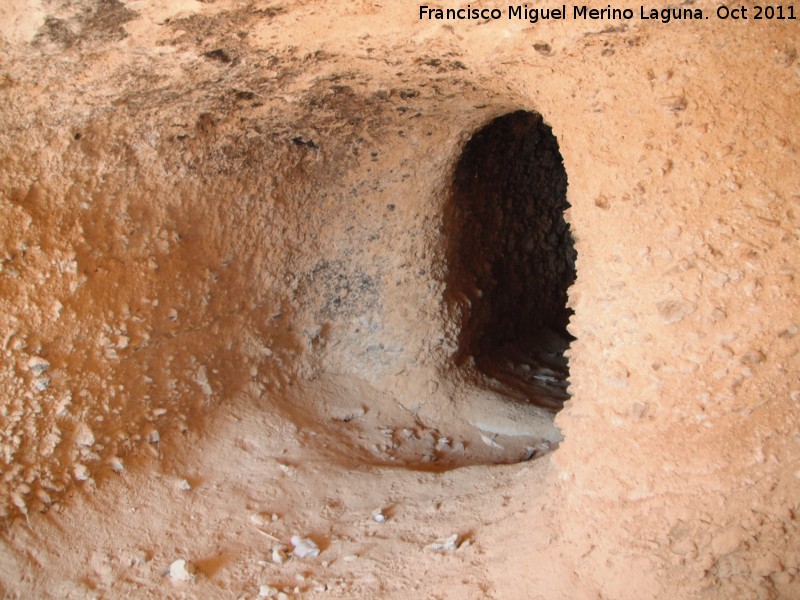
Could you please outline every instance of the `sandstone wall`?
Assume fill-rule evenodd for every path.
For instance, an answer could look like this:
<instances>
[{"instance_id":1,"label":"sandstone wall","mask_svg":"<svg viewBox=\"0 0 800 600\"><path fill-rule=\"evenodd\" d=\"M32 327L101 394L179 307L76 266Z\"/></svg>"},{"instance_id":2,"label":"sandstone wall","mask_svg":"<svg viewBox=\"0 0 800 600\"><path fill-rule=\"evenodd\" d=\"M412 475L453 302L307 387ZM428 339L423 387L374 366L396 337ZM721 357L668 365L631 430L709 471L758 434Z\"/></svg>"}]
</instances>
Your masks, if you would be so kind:
<instances>
[{"instance_id":1,"label":"sandstone wall","mask_svg":"<svg viewBox=\"0 0 800 600\"><path fill-rule=\"evenodd\" d=\"M557 138L568 178L569 221L577 250L577 280L571 291L570 400L555 420L565 439L553 456L552 511L559 534L551 549L574 563L575 578L563 595L586 586L605 597L791 597L797 593L798 429L798 176L797 39L795 22L637 24L620 28L571 21L533 27L525 23L421 24L410 7L359 3L90 3L2 9L0 152L2 383L3 515L46 509L67 488L162 435L194 426L210 408L254 387L267 390L277 405L287 384L328 372L358 375L435 421L454 412L446 393L460 329L445 301L448 242L443 220L455 166L470 135L497 116L520 109L540 112ZM503 567L534 585L539 579L519 556Z\"/></svg>"}]
</instances>

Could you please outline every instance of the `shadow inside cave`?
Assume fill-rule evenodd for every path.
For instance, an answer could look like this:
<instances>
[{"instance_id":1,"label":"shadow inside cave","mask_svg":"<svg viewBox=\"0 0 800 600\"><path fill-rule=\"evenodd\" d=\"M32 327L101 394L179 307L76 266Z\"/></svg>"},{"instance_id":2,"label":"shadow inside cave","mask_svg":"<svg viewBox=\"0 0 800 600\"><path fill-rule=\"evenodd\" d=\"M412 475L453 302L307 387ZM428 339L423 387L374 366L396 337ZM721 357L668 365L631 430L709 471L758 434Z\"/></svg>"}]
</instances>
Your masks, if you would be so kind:
<instances>
[{"instance_id":1,"label":"shadow inside cave","mask_svg":"<svg viewBox=\"0 0 800 600\"><path fill-rule=\"evenodd\" d=\"M452 183L452 192L445 210L448 262L447 298L451 307L456 307L461 320L458 358L462 364L472 357L476 367L486 378L486 385L511 397L558 411L568 397L568 365L565 352L573 338L566 329L572 311L567 306L567 290L576 279L574 242L563 212L567 209L567 176L556 138L539 113L517 111L496 118L476 132L466 144L456 166Z\"/></svg>"}]
</instances>

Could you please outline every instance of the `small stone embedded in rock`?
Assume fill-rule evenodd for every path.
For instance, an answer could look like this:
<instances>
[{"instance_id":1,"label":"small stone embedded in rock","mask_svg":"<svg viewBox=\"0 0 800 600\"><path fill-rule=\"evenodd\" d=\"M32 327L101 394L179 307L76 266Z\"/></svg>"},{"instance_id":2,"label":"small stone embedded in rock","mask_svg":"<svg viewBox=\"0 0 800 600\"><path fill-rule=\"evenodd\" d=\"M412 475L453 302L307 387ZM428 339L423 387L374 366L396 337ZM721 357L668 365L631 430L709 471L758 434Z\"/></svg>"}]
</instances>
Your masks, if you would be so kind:
<instances>
[{"instance_id":1,"label":"small stone embedded in rock","mask_svg":"<svg viewBox=\"0 0 800 600\"><path fill-rule=\"evenodd\" d=\"M279 594L279 590L271 586L267 585L260 585L259 591L258 598L274 598Z\"/></svg>"},{"instance_id":2,"label":"small stone embedded in rock","mask_svg":"<svg viewBox=\"0 0 800 600\"><path fill-rule=\"evenodd\" d=\"M49 362L43 358L37 356L33 356L28 360L27 365L29 369L38 375L42 373L47 370L50 366Z\"/></svg>"},{"instance_id":3,"label":"small stone embedded in rock","mask_svg":"<svg viewBox=\"0 0 800 600\"><path fill-rule=\"evenodd\" d=\"M73 472L74 478L78 481L84 481L88 480L90 476L88 468L82 464L78 464L74 467Z\"/></svg>"},{"instance_id":4,"label":"small stone embedded in rock","mask_svg":"<svg viewBox=\"0 0 800 600\"><path fill-rule=\"evenodd\" d=\"M46 390L49 388L51 381L48 376L43 376L34 380L34 386L35 390L41 392Z\"/></svg>"},{"instance_id":5,"label":"small stone embedded in rock","mask_svg":"<svg viewBox=\"0 0 800 600\"><path fill-rule=\"evenodd\" d=\"M372 511L372 517L376 522L381 523L385 522L387 519L387 515L379 508Z\"/></svg>"},{"instance_id":6,"label":"small stone embedded in rock","mask_svg":"<svg viewBox=\"0 0 800 600\"><path fill-rule=\"evenodd\" d=\"M293 535L290 540L293 547L293 555L299 558L314 557L319 556L320 550L314 541L308 538L302 538L297 535Z\"/></svg>"},{"instance_id":7,"label":"small stone embedded in rock","mask_svg":"<svg viewBox=\"0 0 800 600\"><path fill-rule=\"evenodd\" d=\"M13 505L17 507L23 515L28 515L27 505L23 497L17 493L11 494L11 498Z\"/></svg>"},{"instance_id":8,"label":"small stone embedded in rock","mask_svg":"<svg viewBox=\"0 0 800 600\"><path fill-rule=\"evenodd\" d=\"M323 326L318 324L310 327L304 330L310 341L314 341L318 339L322 333L323 329Z\"/></svg>"},{"instance_id":9,"label":"small stone embedded in rock","mask_svg":"<svg viewBox=\"0 0 800 600\"><path fill-rule=\"evenodd\" d=\"M279 546L272 549L272 562L279 565L285 563L287 559L286 548L282 546Z\"/></svg>"},{"instance_id":10,"label":"small stone embedded in rock","mask_svg":"<svg viewBox=\"0 0 800 600\"><path fill-rule=\"evenodd\" d=\"M194 376L194 380L200 387L205 396L210 396L213 394L213 390L210 385L208 378L207 370L205 366L201 365L196 371Z\"/></svg>"},{"instance_id":11,"label":"small stone embedded in rock","mask_svg":"<svg viewBox=\"0 0 800 600\"><path fill-rule=\"evenodd\" d=\"M169 573L170 578L176 581L190 581L194 579L196 569L192 564L183 559L179 559L170 564Z\"/></svg>"},{"instance_id":12,"label":"small stone embedded in rock","mask_svg":"<svg viewBox=\"0 0 800 600\"><path fill-rule=\"evenodd\" d=\"M479 434L481 439L486 445L490 447L499 449L503 450L503 447L491 438L483 434Z\"/></svg>"},{"instance_id":13,"label":"small stone embedded in rock","mask_svg":"<svg viewBox=\"0 0 800 600\"><path fill-rule=\"evenodd\" d=\"M680 322L695 311L697 307L694 303L683 300L665 300L657 303L656 307L665 324L672 324Z\"/></svg>"},{"instance_id":14,"label":"small stone embedded in rock","mask_svg":"<svg viewBox=\"0 0 800 600\"><path fill-rule=\"evenodd\" d=\"M258 527L263 527L267 526L271 522L277 520L277 515L272 514L265 512L258 512L250 515L249 519L252 524Z\"/></svg>"},{"instance_id":15,"label":"small stone embedded in rock","mask_svg":"<svg viewBox=\"0 0 800 600\"><path fill-rule=\"evenodd\" d=\"M454 551L460 546L458 534L454 534L446 538L441 538L428 546L429 549L436 552Z\"/></svg>"},{"instance_id":16,"label":"small stone embedded in rock","mask_svg":"<svg viewBox=\"0 0 800 600\"><path fill-rule=\"evenodd\" d=\"M296 468L290 465L279 463L278 465L280 470L288 477L292 477L296 476L297 472Z\"/></svg>"},{"instance_id":17,"label":"small stone embedded in rock","mask_svg":"<svg viewBox=\"0 0 800 600\"><path fill-rule=\"evenodd\" d=\"M82 422L77 427L75 433L75 441L78 446L91 447L95 442L95 436L91 429L87 424Z\"/></svg>"}]
</instances>

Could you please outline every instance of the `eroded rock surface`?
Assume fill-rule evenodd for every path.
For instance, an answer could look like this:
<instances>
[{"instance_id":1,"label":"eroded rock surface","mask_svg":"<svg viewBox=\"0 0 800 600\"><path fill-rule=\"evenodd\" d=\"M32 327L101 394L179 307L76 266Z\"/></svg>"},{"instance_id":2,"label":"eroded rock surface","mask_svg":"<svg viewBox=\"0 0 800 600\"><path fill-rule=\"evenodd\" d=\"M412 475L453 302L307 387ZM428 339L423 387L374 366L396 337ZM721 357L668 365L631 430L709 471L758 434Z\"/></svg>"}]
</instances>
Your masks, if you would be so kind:
<instances>
[{"instance_id":1,"label":"eroded rock surface","mask_svg":"<svg viewBox=\"0 0 800 600\"><path fill-rule=\"evenodd\" d=\"M525 21L428 22L406 3L347 2L30 0L0 7L0 490L5 529L0 560L0 590L12 597L160 596L167 590L205 597L300 593L332 597L579 598L792 598L798 596L799 425L798 320L798 65L795 21L609 23L568 20L532 26ZM568 186L554 207L551 249L575 240L546 270L559 289L532 280L537 270L500 261L530 254L542 241L494 237L494 225L522 226L528 213L491 212L484 193L470 212L451 204L472 191L457 169L474 135L496 118L519 111L541 116L556 142ZM276 571L269 551L288 546L299 531L321 550L311 565L290 560ZM540 296L551 326L535 348L515 343L543 324L523 295ZM189 581L166 578L177 556L197 567ZM427 545L456 534L457 548L432 554ZM264 512L280 518L255 528L247 516ZM378 523L370 516L378 505L390 518ZM715 5L693 4L713 16Z\"/></svg>"}]
</instances>

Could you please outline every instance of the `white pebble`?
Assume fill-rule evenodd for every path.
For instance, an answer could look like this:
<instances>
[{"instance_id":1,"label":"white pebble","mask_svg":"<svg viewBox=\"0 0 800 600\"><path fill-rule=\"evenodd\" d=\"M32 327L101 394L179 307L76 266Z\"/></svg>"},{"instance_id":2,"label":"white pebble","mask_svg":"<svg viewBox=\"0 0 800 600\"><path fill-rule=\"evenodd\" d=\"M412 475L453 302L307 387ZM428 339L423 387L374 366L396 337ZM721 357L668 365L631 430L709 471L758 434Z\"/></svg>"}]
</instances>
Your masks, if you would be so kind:
<instances>
[{"instance_id":1,"label":"white pebble","mask_svg":"<svg viewBox=\"0 0 800 600\"><path fill-rule=\"evenodd\" d=\"M456 550L459 546L459 538L458 534L454 534L446 538L442 538L438 540L432 544L428 546L429 549L437 552L452 551Z\"/></svg>"},{"instance_id":2,"label":"white pebble","mask_svg":"<svg viewBox=\"0 0 800 600\"><path fill-rule=\"evenodd\" d=\"M178 559L171 564L169 570L169 575L171 579L178 581L190 581L194 579L195 567L183 559Z\"/></svg>"},{"instance_id":3,"label":"white pebble","mask_svg":"<svg viewBox=\"0 0 800 600\"><path fill-rule=\"evenodd\" d=\"M319 555L320 551L314 541L308 538L302 538L297 535L293 535L290 540L293 547L294 547L293 554L299 558L311 557L315 557Z\"/></svg>"},{"instance_id":4,"label":"white pebble","mask_svg":"<svg viewBox=\"0 0 800 600\"><path fill-rule=\"evenodd\" d=\"M381 523L385 522L387 520L387 516L383 513L382 509L379 508L372 511L372 517L376 522Z\"/></svg>"}]
</instances>

